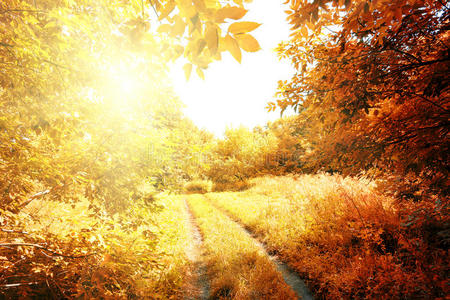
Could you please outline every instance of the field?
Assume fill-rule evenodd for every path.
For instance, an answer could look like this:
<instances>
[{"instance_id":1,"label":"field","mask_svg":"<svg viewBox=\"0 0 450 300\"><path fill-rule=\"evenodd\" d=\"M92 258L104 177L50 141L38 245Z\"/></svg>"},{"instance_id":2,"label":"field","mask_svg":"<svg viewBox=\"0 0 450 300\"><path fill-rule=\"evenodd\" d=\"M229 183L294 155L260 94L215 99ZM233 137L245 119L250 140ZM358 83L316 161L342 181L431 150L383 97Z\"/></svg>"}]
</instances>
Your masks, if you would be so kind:
<instances>
[{"instance_id":1,"label":"field","mask_svg":"<svg viewBox=\"0 0 450 300\"><path fill-rule=\"evenodd\" d=\"M208 229L207 233L218 239L213 245L222 245L231 233L222 230L218 233L215 227L224 214L236 223L245 228L258 240L264 244L269 253L277 256L289 266L306 281L316 298L338 299L343 298L419 298L440 297L446 294L448 290L445 277L446 263L446 249L433 249L427 246L427 241L417 239L403 219L400 207L393 199L383 195L378 191L383 184L362 178L344 178L338 175L319 174L280 177L268 176L254 179L249 182L250 189L240 192L207 193L200 195L186 196L203 208L199 227ZM221 253L234 253L232 244L226 242ZM434 263L429 263L432 256Z\"/></svg>"},{"instance_id":2,"label":"field","mask_svg":"<svg viewBox=\"0 0 450 300\"><path fill-rule=\"evenodd\" d=\"M411 238L408 226L401 221L401 215L393 200L377 192L377 183L366 180L321 174L283 177L266 177L254 179L251 183L253 187L243 192L227 192L205 194L212 204L246 227L268 246L269 251L276 254L306 280L317 298L417 298L438 297L446 294L447 289L445 276L446 264L445 260L446 250L431 251L427 246L426 242L415 239L415 244L411 244ZM430 267L430 257L435 260Z\"/></svg>"},{"instance_id":3,"label":"field","mask_svg":"<svg viewBox=\"0 0 450 300\"><path fill-rule=\"evenodd\" d=\"M250 188L244 191L179 195L159 194L150 206L135 206L126 219L117 214L111 217L104 215L101 222L87 201L72 205L62 203L33 201L26 209L28 233L1 233L6 238L15 234L14 243L31 243L29 236L36 232L44 232L46 237L57 236L61 243L57 248L60 253L76 248L81 258L65 259L31 246L23 255L24 264L13 265L6 260L1 270L8 280L1 291L7 297L27 279L28 268L41 268L41 279L33 283L35 291L41 288L43 296L52 284L61 294L52 297L63 297L68 291L80 298L103 297L157 299L285 299L308 298L311 292L316 299L381 298L415 298L440 297L449 291L445 279L445 250L438 252L421 249L418 242L412 247L404 224L393 200L377 192L377 184L368 180L320 174L282 177L268 176L254 179L249 182ZM298 282L303 280L308 287L302 292ZM89 247L93 245L98 253L89 253ZM292 274L298 278L296 283L288 279ZM283 268L293 269L288 276ZM425 252L429 258L418 255ZM55 244L47 247L55 250ZM20 252L11 252L12 257Z\"/></svg>"}]
</instances>

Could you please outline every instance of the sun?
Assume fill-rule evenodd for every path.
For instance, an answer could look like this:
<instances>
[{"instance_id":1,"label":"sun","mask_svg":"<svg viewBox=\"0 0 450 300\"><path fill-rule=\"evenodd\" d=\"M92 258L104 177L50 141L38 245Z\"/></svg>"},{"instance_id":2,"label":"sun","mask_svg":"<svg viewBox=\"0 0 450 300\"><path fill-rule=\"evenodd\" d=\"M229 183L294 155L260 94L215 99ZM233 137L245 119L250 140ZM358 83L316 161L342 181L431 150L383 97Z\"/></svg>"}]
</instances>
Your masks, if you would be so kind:
<instances>
[{"instance_id":1,"label":"sun","mask_svg":"<svg viewBox=\"0 0 450 300\"><path fill-rule=\"evenodd\" d=\"M117 59L107 66L102 79L102 91L106 101L117 106L128 106L142 98L145 93L145 87L146 75L140 72L136 62L133 62Z\"/></svg>"},{"instance_id":2,"label":"sun","mask_svg":"<svg viewBox=\"0 0 450 300\"><path fill-rule=\"evenodd\" d=\"M123 96L132 95L139 89L139 85L137 81L139 79L128 76L122 76L118 78L116 78L116 79L120 93Z\"/></svg>"}]
</instances>

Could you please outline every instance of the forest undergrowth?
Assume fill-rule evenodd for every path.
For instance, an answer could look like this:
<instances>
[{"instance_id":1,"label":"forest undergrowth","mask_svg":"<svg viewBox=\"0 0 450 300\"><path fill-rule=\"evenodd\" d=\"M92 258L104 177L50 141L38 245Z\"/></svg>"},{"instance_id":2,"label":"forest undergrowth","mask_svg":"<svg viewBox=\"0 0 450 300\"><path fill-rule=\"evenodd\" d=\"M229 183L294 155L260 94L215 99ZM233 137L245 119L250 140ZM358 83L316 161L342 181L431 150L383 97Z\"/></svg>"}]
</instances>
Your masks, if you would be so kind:
<instances>
[{"instance_id":1,"label":"forest undergrowth","mask_svg":"<svg viewBox=\"0 0 450 300\"><path fill-rule=\"evenodd\" d=\"M129 208L126 212L110 215L103 211L94 209L88 201L83 200L75 205L62 203L36 200L31 203L22 211L23 231L8 231L2 228L0 239L10 242L1 250L0 261L0 298L11 299L45 298L52 299L76 298L81 299L106 298L123 299L181 299L183 292L183 287L190 267L184 250L190 241L190 234L185 226L185 212L183 203L172 197L162 195L149 206L143 202Z\"/></svg>"}]
</instances>

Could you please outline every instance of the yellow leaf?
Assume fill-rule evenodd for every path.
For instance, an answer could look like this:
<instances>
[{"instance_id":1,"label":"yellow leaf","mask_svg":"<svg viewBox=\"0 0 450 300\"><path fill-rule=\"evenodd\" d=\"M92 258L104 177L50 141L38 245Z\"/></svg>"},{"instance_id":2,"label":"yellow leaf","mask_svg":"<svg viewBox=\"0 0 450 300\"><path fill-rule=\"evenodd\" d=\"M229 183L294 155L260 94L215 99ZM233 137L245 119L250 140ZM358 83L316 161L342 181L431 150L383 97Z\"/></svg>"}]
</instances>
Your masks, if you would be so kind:
<instances>
[{"instance_id":1,"label":"yellow leaf","mask_svg":"<svg viewBox=\"0 0 450 300\"><path fill-rule=\"evenodd\" d=\"M174 60L178 59L184 52L184 47L180 45L176 45L174 48L174 54L172 58Z\"/></svg>"},{"instance_id":2,"label":"yellow leaf","mask_svg":"<svg viewBox=\"0 0 450 300\"><path fill-rule=\"evenodd\" d=\"M237 34L241 34L246 33L252 31L260 26L261 24L254 22L242 21L244 22L236 22L230 25L228 31L233 34L235 35Z\"/></svg>"},{"instance_id":3,"label":"yellow leaf","mask_svg":"<svg viewBox=\"0 0 450 300\"><path fill-rule=\"evenodd\" d=\"M204 80L205 79L203 71L199 68L197 67L196 71L198 76L202 79Z\"/></svg>"},{"instance_id":4,"label":"yellow leaf","mask_svg":"<svg viewBox=\"0 0 450 300\"><path fill-rule=\"evenodd\" d=\"M209 49L212 55L213 55L217 52L218 48L218 40L219 42L218 32L217 28L213 25L212 24L208 24L205 31L205 38Z\"/></svg>"},{"instance_id":5,"label":"yellow leaf","mask_svg":"<svg viewBox=\"0 0 450 300\"><path fill-rule=\"evenodd\" d=\"M192 64L188 63L183 66L183 69L185 73L186 80L189 80L192 70Z\"/></svg>"},{"instance_id":6,"label":"yellow leaf","mask_svg":"<svg viewBox=\"0 0 450 300\"><path fill-rule=\"evenodd\" d=\"M193 0L194 5L196 9L200 12L202 12L206 11L206 6L204 2L204 0Z\"/></svg>"},{"instance_id":7,"label":"yellow leaf","mask_svg":"<svg viewBox=\"0 0 450 300\"><path fill-rule=\"evenodd\" d=\"M211 61L211 60L206 57L202 56L203 57L197 57L193 59L193 63L199 67L203 69L206 69Z\"/></svg>"},{"instance_id":8,"label":"yellow leaf","mask_svg":"<svg viewBox=\"0 0 450 300\"><path fill-rule=\"evenodd\" d=\"M157 31L160 33L167 33L171 31L172 30L172 26L168 24L163 24L159 26Z\"/></svg>"},{"instance_id":9,"label":"yellow leaf","mask_svg":"<svg viewBox=\"0 0 450 300\"><path fill-rule=\"evenodd\" d=\"M306 38L307 38L309 34L308 35L308 31L307 26L303 26L301 30L302 35Z\"/></svg>"},{"instance_id":10,"label":"yellow leaf","mask_svg":"<svg viewBox=\"0 0 450 300\"><path fill-rule=\"evenodd\" d=\"M241 51L239 46L236 40L234 39L229 35L227 35L224 40L226 49L230 52L235 59L240 63L241 61Z\"/></svg>"},{"instance_id":11,"label":"yellow leaf","mask_svg":"<svg viewBox=\"0 0 450 300\"><path fill-rule=\"evenodd\" d=\"M207 43L204 39L199 39L197 42L197 48L195 54L196 56L200 55Z\"/></svg>"},{"instance_id":12,"label":"yellow leaf","mask_svg":"<svg viewBox=\"0 0 450 300\"><path fill-rule=\"evenodd\" d=\"M56 27L57 25L55 21L51 21L47 23L44 27L45 28Z\"/></svg>"},{"instance_id":13,"label":"yellow leaf","mask_svg":"<svg viewBox=\"0 0 450 300\"><path fill-rule=\"evenodd\" d=\"M181 35L184 33L186 25L181 17L177 16L175 16L175 23L172 29L171 36L176 37Z\"/></svg>"},{"instance_id":14,"label":"yellow leaf","mask_svg":"<svg viewBox=\"0 0 450 300\"><path fill-rule=\"evenodd\" d=\"M174 9L176 4L175 1L169 1L163 8L161 11L159 18L159 20L161 20L167 17Z\"/></svg>"},{"instance_id":15,"label":"yellow leaf","mask_svg":"<svg viewBox=\"0 0 450 300\"><path fill-rule=\"evenodd\" d=\"M227 18L237 20L242 18L247 12L247 10L243 8L239 7L232 7L228 6L220 9L216 12L216 22L221 23Z\"/></svg>"},{"instance_id":16,"label":"yellow leaf","mask_svg":"<svg viewBox=\"0 0 450 300\"><path fill-rule=\"evenodd\" d=\"M198 13L196 7L192 4L192 0L181 0L181 2L177 7L180 11L180 15L186 18L187 19L189 19L193 17Z\"/></svg>"},{"instance_id":17,"label":"yellow leaf","mask_svg":"<svg viewBox=\"0 0 450 300\"><path fill-rule=\"evenodd\" d=\"M215 55L213 57L214 59L220 61L222 58L221 54L218 50Z\"/></svg>"},{"instance_id":18,"label":"yellow leaf","mask_svg":"<svg viewBox=\"0 0 450 300\"><path fill-rule=\"evenodd\" d=\"M237 35L236 38L238 42L242 49L248 52L255 52L261 49L261 48L257 40L252 36L248 34L239 34L241 35Z\"/></svg>"},{"instance_id":19,"label":"yellow leaf","mask_svg":"<svg viewBox=\"0 0 450 300\"><path fill-rule=\"evenodd\" d=\"M192 0L178 0L179 3L180 1L180 6L182 6L186 7L191 5L192 4Z\"/></svg>"}]
</instances>

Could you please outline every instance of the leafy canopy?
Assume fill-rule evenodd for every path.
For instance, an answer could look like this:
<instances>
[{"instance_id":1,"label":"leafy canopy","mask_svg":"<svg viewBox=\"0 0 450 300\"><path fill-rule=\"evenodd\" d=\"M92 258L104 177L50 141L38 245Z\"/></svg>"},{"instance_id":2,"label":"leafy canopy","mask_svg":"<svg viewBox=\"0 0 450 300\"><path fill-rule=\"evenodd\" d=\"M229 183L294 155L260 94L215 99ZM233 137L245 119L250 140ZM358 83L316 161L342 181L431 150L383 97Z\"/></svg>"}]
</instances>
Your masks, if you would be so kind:
<instances>
[{"instance_id":1,"label":"leafy canopy","mask_svg":"<svg viewBox=\"0 0 450 300\"><path fill-rule=\"evenodd\" d=\"M290 81L282 82L279 87L280 98L277 104L270 104L270 109L292 107L300 113L310 134L309 139L315 150L311 157L311 163L317 169L329 167L354 173L372 167L397 174L419 174L423 185L439 189L446 186L445 179L448 174L448 141L450 109L449 103L449 57L448 44L449 8L441 1L406 0L394 1L334 0L304 1L294 0L290 2L289 19L292 26L292 39L279 47L280 55L291 59L297 71Z\"/></svg>"}]
</instances>

